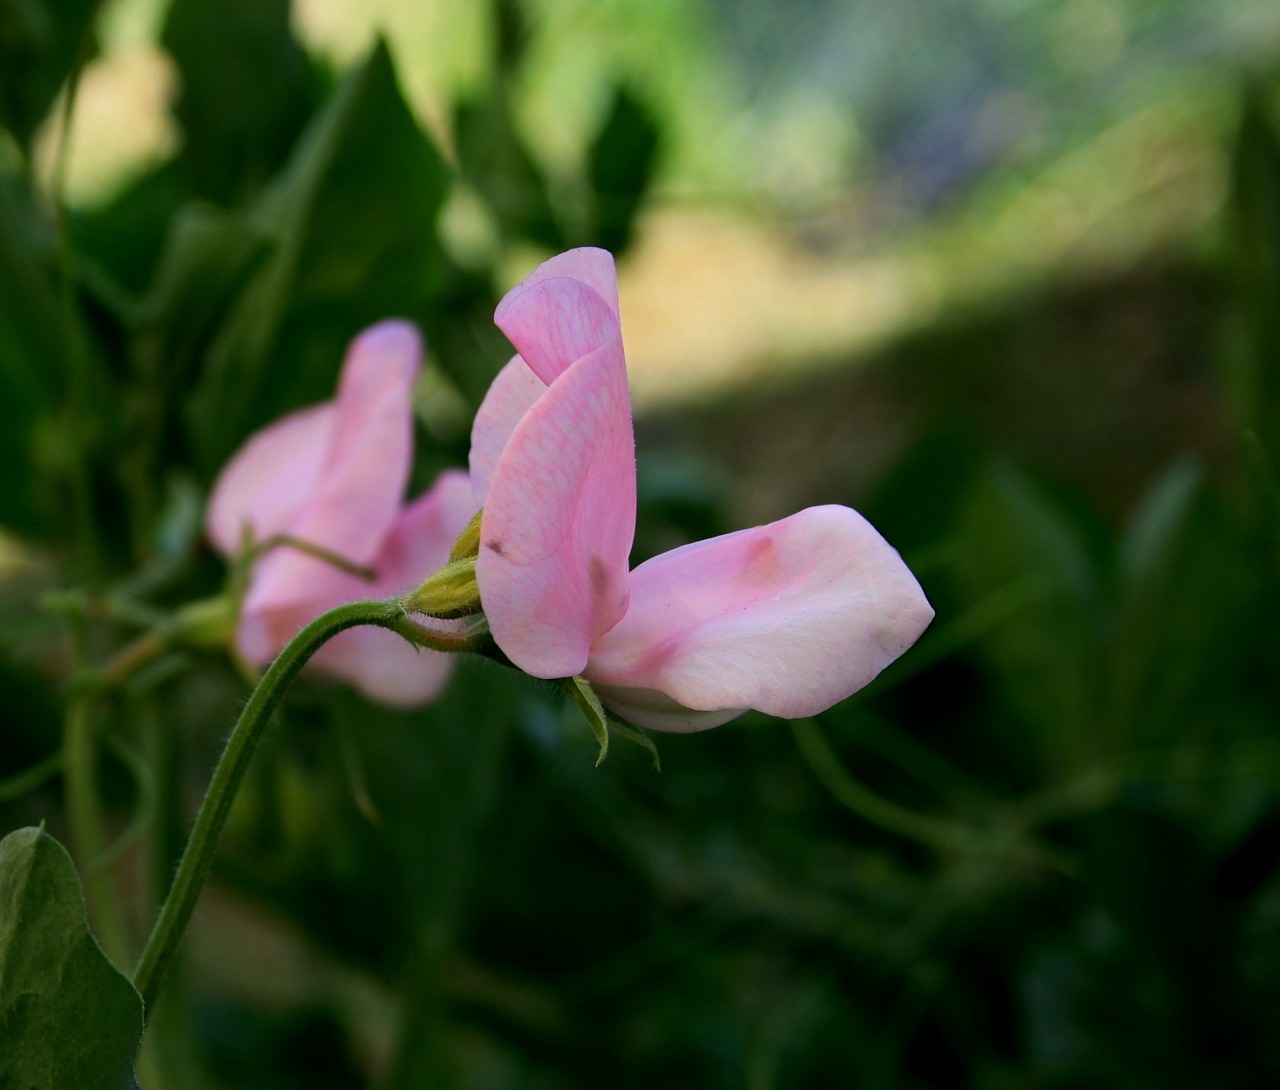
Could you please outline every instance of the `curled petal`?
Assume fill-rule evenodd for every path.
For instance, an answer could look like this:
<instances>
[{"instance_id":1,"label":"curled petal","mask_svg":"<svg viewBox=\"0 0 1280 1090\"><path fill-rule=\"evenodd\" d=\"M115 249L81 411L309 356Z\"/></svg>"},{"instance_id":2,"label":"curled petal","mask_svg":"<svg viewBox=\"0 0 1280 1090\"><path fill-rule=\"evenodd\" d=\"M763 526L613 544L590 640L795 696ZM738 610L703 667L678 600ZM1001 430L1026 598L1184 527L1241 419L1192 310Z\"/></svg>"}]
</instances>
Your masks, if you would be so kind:
<instances>
[{"instance_id":1,"label":"curled petal","mask_svg":"<svg viewBox=\"0 0 1280 1090\"><path fill-rule=\"evenodd\" d=\"M603 250L574 250L540 266L538 270L504 297L495 314L495 322L535 374L548 386L574 362L621 336L616 297L616 284L611 257ZM578 279L570 273L582 267L593 279ZM598 259L581 255L602 255L607 264L607 275Z\"/></svg>"},{"instance_id":2,"label":"curled petal","mask_svg":"<svg viewBox=\"0 0 1280 1090\"><path fill-rule=\"evenodd\" d=\"M840 506L813 507L774 523L682 547L648 561L630 574L630 603L624 618L595 643L586 673L607 705L638 709L637 722L657 729L687 730L715 724L688 719L688 711L735 714L734 709L752 708L787 719L816 714L862 687L914 643L934 615L920 587L895 550L856 512Z\"/></svg>"},{"instance_id":3,"label":"curled petal","mask_svg":"<svg viewBox=\"0 0 1280 1090\"><path fill-rule=\"evenodd\" d=\"M473 492L477 506L483 506L499 459L516 426L536 401L546 392L547 386L517 355L496 376L479 408L472 427L469 465Z\"/></svg>"},{"instance_id":4,"label":"curled petal","mask_svg":"<svg viewBox=\"0 0 1280 1090\"><path fill-rule=\"evenodd\" d=\"M615 315L619 313L616 270L613 256L606 250L595 247L580 247L559 254L542 263L523 281L508 293L500 305L499 310L522 292L545 280L556 278L562 278L579 281L591 288L606 302Z\"/></svg>"},{"instance_id":5,"label":"curled petal","mask_svg":"<svg viewBox=\"0 0 1280 1090\"><path fill-rule=\"evenodd\" d=\"M572 364L528 410L511 434L495 468L484 507L477 572L484 610L497 643L517 667L537 677L566 677L582 672L593 640L618 622L627 607L626 576L636 514L634 439L621 339L615 338Z\"/></svg>"}]
</instances>

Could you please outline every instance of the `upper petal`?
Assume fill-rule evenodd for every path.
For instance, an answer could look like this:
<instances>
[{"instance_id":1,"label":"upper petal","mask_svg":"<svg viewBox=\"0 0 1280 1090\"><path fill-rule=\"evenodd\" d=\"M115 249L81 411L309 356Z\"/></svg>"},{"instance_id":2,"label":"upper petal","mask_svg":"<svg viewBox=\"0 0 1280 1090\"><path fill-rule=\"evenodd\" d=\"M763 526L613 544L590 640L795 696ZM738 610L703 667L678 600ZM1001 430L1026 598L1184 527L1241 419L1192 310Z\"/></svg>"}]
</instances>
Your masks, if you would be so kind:
<instances>
[{"instance_id":1,"label":"upper petal","mask_svg":"<svg viewBox=\"0 0 1280 1090\"><path fill-rule=\"evenodd\" d=\"M303 542L322 547L357 565L372 565L400 513L402 497L413 451L411 387L421 361L421 342L413 327L403 322L385 322L371 328L354 341L345 360L323 457L312 479L290 479L284 468L263 467L285 491L291 484L302 497L282 531ZM316 584L326 585L339 570L289 547L273 549L256 564L245 607L269 604L273 611L293 606L305 612L316 596ZM267 536L254 527L257 540Z\"/></svg>"},{"instance_id":2,"label":"upper petal","mask_svg":"<svg viewBox=\"0 0 1280 1090\"><path fill-rule=\"evenodd\" d=\"M581 247L566 251L551 258L541 264L519 285L512 289L499 307L499 312L507 301L544 280L555 278L564 278L580 281L596 291L615 314L620 313L618 300L616 268L612 255L606 250L595 247Z\"/></svg>"},{"instance_id":3,"label":"upper petal","mask_svg":"<svg viewBox=\"0 0 1280 1090\"><path fill-rule=\"evenodd\" d=\"M211 542L224 555L233 557L243 547L246 529L253 540L260 541L282 532L314 494L332 437L336 411L333 403L324 403L286 416L252 435L222 470L213 488L206 513L206 532Z\"/></svg>"},{"instance_id":4,"label":"upper petal","mask_svg":"<svg viewBox=\"0 0 1280 1090\"><path fill-rule=\"evenodd\" d=\"M477 506L483 506L499 459L516 426L534 402L546 392L547 386L518 356L514 356L497 375L486 394L473 423L469 464L472 488Z\"/></svg>"},{"instance_id":5,"label":"upper petal","mask_svg":"<svg viewBox=\"0 0 1280 1090\"><path fill-rule=\"evenodd\" d=\"M585 249L570 251L548 261L504 297L495 313L495 322L535 374L549 385L572 363L620 336L615 274L611 256L604 250Z\"/></svg>"},{"instance_id":6,"label":"upper petal","mask_svg":"<svg viewBox=\"0 0 1280 1090\"><path fill-rule=\"evenodd\" d=\"M586 673L607 703L648 707L647 725L662 729L699 729L681 723L681 713L753 708L788 719L816 714L867 684L917 639L934 615L920 587L895 550L857 513L842 506L813 507L774 523L682 547L648 561L630 574L630 603L625 617L595 643ZM660 699L647 693L664 695L678 707L664 711Z\"/></svg>"},{"instance_id":7,"label":"upper petal","mask_svg":"<svg viewBox=\"0 0 1280 1090\"><path fill-rule=\"evenodd\" d=\"M629 396L621 340L616 337L570 365L528 409L513 430L497 462L484 506L477 574L483 607L495 640L513 663L530 675L549 678L574 675L584 668L592 642L616 623L625 611L627 563L635 527L635 455Z\"/></svg>"},{"instance_id":8,"label":"upper petal","mask_svg":"<svg viewBox=\"0 0 1280 1090\"><path fill-rule=\"evenodd\" d=\"M369 328L353 342L345 360L335 402L336 412L330 444L312 497L288 528L292 535L323 546L359 564L372 560L399 512L412 456L413 430L411 390L422 360L421 338L411 324L401 321L387 321Z\"/></svg>"}]
</instances>

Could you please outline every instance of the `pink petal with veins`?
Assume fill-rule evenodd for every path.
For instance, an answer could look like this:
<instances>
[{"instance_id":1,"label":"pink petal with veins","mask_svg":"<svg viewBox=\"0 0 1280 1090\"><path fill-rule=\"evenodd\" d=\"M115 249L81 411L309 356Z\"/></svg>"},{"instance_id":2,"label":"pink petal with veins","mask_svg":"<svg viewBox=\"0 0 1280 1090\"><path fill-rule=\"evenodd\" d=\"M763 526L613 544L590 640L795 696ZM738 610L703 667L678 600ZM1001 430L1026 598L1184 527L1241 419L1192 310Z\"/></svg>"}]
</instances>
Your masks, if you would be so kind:
<instances>
[{"instance_id":1,"label":"pink petal with veins","mask_svg":"<svg viewBox=\"0 0 1280 1090\"><path fill-rule=\"evenodd\" d=\"M572 364L529 409L513 431L497 463L484 506L477 574L483 604L494 638L513 663L530 675L547 678L570 676L583 670L592 642L621 618L627 603L626 577L636 515L634 438L621 340L615 339Z\"/></svg>"},{"instance_id":2,"label":"pink petal with veins","mask_svg":"<svg viewBox=\"0 0 1280 1090\"><path fill-rule=\"evenodd\" d=\"M564 252L545 261L519 285L508 294L508 298L544 280L555 278L565 278L582 282L597 292L615 314L620 313L618 298L616 269L612 254L606 250L595 247L581 247Z\"/></svg>"},{"instance_id":3,"label":"pink petal with veins","mask_svg":"<svg viewBox=\"0 0 1280 1090\"><path fill-rule=\"evenodd\" d=\"M514 356L497 375L486 394L473 423L469 463L473 492L477 506L483 506L499 459L517 425L532 406L547 391L547 386L518 356Z\"/></svg>"},{"instance_id":4,"label":"pink petal with veins","mask_svg":"<svg viewBox=\"0 0 1280 1090\"><path fill-rule=\"evenodd\" d=\"M611 255L602 250L584 249L565 253L544 264L503 298L495 313L495 321L533 372L549 386L570 364L621 336L617 302L616 282ZM587 278L576 278L575 271L582 271Z\"/></svg>"},{"instance_id":5,"label":"pink petal with veins","mask_svg":"<svg viewBox=\"0 0 1280 1090\"><path fill-rule=\"evenodd\" d=\"M629 606L623 619L594 643L586 673L604 702L640 724L660 730L694 730L716 725L747 707L788 719L816 714L862 687L914 643L934 615L920 587L895 550L856 512L840 506L812 507L775 523L684 546L648 561L631 573Z\"/></svg>"}]
</instances>

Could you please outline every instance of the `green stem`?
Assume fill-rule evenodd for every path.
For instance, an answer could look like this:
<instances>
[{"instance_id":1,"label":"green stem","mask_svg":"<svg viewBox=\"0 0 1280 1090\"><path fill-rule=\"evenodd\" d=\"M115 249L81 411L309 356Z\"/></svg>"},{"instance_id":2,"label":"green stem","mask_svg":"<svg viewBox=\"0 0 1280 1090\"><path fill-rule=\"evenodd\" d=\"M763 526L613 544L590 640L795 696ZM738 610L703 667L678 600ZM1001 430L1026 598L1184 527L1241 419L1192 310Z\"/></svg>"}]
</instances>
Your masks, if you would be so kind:
<instances>
[{"instance_id":1,"label":"green stem","mask_svg":"<svg viewBox=\"0 0 1280 1090\"><path fill-rule=\"evenodd\" d=\"M20 772L0 781L0 804L20 797L34 790L61 772L63 763L62 751L58 750Z\"/></svg>"},{"instance_id":2,"label":"green stem","mask_svg":"<svg viewBox=\"0 0 1280 1090\"><path fill-rule=\"evenodd\" d=\"M105 850L101 822L102 811L97 786L97 749L93 726L91 696L86 690L72 693L68 702L65 720L62 752L67 811L73 842L84 876L85 895L106 952L117 965L127 965L128 945L123 914L112 875L98 864Z\"/></svg>"},{"instance_id":3,"label":"green stem","mask_svg":"<svg viewBox=\"0 0 1280 1090\"><path fill-rule=\"evenodd\" d=\"M793 734L804 757L817 777L835 798L865 819L891 832L939 849L1021 858L1067 874L1074 873L1073 862L1061 853L1025 842L1018 831L1010 830L989 832L923 815L880 797L855 780L844 767L812 720L798 720L791 724Z\"/></svg>"},{"instance_id":4,"label":"green stem","mask_svg":"<svg viewBox=\"0 0 1280 1090\"><path fill-rule=\"evenodd\" d=\"M345 629L371 624L396 632L417 645L443 651L471 651L474 641L470 634L443 634L431 632L409 619L399 598L380 601L359 601L335 608L308 624L281 652L268 668L242 711L215 770L167 896L134 973L134 982L149 1009L155 999L162 976L182 937L212 863L218 841L238 789L257 744L280 698L305 664L324 643Z\"/></svg>"}]
</instances>

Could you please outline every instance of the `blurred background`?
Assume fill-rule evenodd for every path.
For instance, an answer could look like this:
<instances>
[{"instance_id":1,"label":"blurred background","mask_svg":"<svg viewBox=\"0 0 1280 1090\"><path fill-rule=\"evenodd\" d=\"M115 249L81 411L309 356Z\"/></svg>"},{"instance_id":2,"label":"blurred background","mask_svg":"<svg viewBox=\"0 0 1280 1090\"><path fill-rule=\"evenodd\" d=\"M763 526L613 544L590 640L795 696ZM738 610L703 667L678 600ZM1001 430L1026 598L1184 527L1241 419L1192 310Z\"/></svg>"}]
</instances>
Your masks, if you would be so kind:
<instances>
[{"instance_id":1,"label":"blurred background","mask_svg":"<svg viewBox=\"0 0 1280 1090\"><path fill-rule=\"evenodd\" d=\"M64 840L60 704L75 676L227 577L200 537L202 504L218 468L256 426L328 395L349 338L377 318L406 314L425 329L433 360L420 388L416 488L466 457L471 414L509 350L490 322L495 301L546 255L582 243L614 250L637 418L641 510L634 558L829 501L856 506L903 552L938 612L929 633L867 690L812 721L789 724L753 714L704 735L658 737L663 770L621 740L599 770L590 734L557 694L485 662L466 662L439 704L400 714L318 681L298 684L256 758L174 979L151 1016L139 1077L144 1088L850 1088L1270 1088L1280 1074L1280 363L1280 8L1268 0L474 0L297 0L0 0L0 733L0 832L44 820ZM96 726L111 844L80 868L116 889L130 942L141 942L246 687L223 653L178 648L106 696Z\"/></svg>"}]
</instances>

